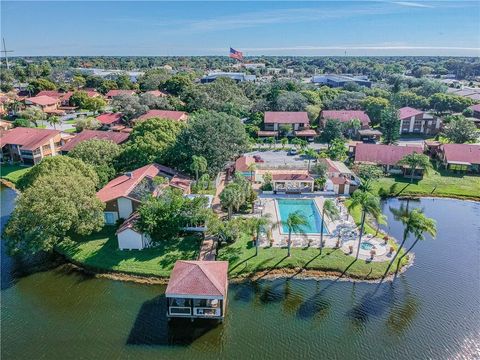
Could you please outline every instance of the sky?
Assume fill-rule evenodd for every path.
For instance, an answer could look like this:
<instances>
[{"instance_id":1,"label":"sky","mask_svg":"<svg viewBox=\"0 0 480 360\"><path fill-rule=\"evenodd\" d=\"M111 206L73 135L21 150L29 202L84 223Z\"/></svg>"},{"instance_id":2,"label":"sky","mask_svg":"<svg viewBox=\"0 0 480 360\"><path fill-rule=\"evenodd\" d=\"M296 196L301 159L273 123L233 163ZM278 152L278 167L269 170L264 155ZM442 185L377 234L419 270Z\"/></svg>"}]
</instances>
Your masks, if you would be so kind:
<instances>
[{"instance_id":1,"label":"sky","mask_svg":"<svg viewBox=\"0 0 480 360\"><path fill-rule=\"evenodd\" d=\"M12 56L57 55L108 55L112 56L129 55L227 55L230 46L243 52L248 56L271 55L300 55L313 56L336 55L433 55L480 56L480 1L309 1L305 2L275 1L134 1L5 1L1 0L1 33Z\"/></svg>"}]
</instances>

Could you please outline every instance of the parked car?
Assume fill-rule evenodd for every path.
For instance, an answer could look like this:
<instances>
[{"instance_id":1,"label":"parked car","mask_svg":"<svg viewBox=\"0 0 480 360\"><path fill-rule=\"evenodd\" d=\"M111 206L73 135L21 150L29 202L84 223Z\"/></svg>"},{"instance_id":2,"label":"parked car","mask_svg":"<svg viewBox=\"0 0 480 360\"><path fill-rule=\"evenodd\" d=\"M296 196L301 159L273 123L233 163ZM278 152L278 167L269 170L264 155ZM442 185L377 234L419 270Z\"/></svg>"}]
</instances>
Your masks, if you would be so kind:
<instances>
[{"instance_id":1,"label":"parked car","mask_svg":"<svg viewBox=\"0 0 480 360\"><path fill-rule=\"evenodd\" d=\"M264 159L263 159L258 155L254 155L253 157L256 163L263 163L265 162Z\"/></svg>"},{"instance_id":2,"label":"parked car","mask_svg":"<svg viewBox=\"0 0 480 360\"><path fill-rule=\"evenodd\" d=\"M295 149L293 148L289 150L287 154L291 156L297 155L298 153L299 152Z\"/></svg>"}]
</instances>

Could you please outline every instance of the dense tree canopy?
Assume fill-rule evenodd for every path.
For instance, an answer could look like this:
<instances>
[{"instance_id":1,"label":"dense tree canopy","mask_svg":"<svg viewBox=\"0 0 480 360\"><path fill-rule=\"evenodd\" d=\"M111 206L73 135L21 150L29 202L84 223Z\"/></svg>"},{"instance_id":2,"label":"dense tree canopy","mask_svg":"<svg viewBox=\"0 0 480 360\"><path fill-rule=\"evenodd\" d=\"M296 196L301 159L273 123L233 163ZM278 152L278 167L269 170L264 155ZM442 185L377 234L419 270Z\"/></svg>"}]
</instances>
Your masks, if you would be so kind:
<instances>
[{"instance_id":1,"label":"dense tree canopy","mask_svg":"<svg viewBox=\"0 0 480 360\"><path fill-rule=\"evenodd\" d=\"M206 209L206 198L198 197L193 199L185 198L180 190L168 188L164 191L161 197L151 197L142 203L139 209L140 218L137 224L138 228L148 234L154 242L170 240L176 238L183 227L191 225L203 225L207 219L210 210Z\"/></svg>"},{"instance_id":2,"label":"dense tree canopy","mask_svg":"<svg viewBox=\"0 0 480 360\"><path fill-rule=\"evenodd\" d=\"M81 160L86 164L92 165L98 175L99 181L99 187L103 187L108 181L115 177L116 172L114 167L114 163L121 151L119 145L109 140L91 139L80 143L72 150L68 154L70 157Z\"/></svg>"},{"instance_id":3,"label":"dense tree canopy","mask_svg":"<svg viewBox=\"0 0 480 360\"><path fill-rule=\"evenodd\" d=\"M213 111L201 111L192 114L187 127L183 130L179 136L175 147L172 153L172 159L175 159L175 163L188 170L193 155L202 156L206 159L208 164L210 173L216 173L222 169L227 161L232 160L234 156L241 154L247 147L247 138L244 126L238 118L227 114Z\"/></svg>"},{"instance_id":4,"label":"dense tree canopy","mask_svg":"<svg viewBox=\"0 0 480 360\"><path fill-rule=\"evenodd\" d=\"M77 174L90 180L95 188L99 183L98 177L94 169L91 165L85 164L83 161L69 157L63 156L56 156L54 157L46 157L38 164L32 167L30 171L23 175L16 185L22 191L34 183L39 178L52 175L53 176L66 176L72 174Z\"/></svg>"},{"instance_id":5,"label":"dense tree canopy","mask_svg":"<svg viewBox=\"0 0 480 360\"><path fill-rule=\"evenodd\" d=\"M390 106L382 111L381 116L381 129L383 135L382 138L382 142L385 144L393 144L397 141L400 136L399 131L400 133L400 121L398 115L398 111L394 107Z\"/></svg>"},{"instance_id":6,"label":"dense tree canopy","mask_svg":"<svg viewBox=\"0 0 480 360\"><path fill-rule=\"evenodd\" d=\"M157 162L165 164L169 162L170 150L175 145L177 138L185 124L167 119L152 118L144 121L137 122L134 127L129 140L124 146L116 165L117 169L121 171L131 170L153 162ZM176 168L177 162L176 157L173 154L171 164Z\"/></svg>"},{"instance_id":7,"label":"dense tree canopy","mask_svg":"<svg viewBox=\"0 0 480 360\"><path fill-rule=\"evenodd\" d=\"M53 174L40 177L27 189L19 196L14 210L8 222L3 235L10 252L25 254L52 250L54 246L68 239L68 236L76 234L87 235L94 231L100 230L104 223L103 212L104 205L96 196L96 188L91 180L77 172L73 172L69 174Z\"/></svg>"},{"instance_id":8,"label":"dense tree canopy","mask_svg":"<svg viewBox=\"0 0 480 360\"><path fill-rule=\"evenodd\" d=\"M466 118L461 115L458 115L449 117L449 121L444 130L442 131L447 139L454 143L461 143L472 142L477 141L479 136L479 132L474 123L471 119Z\"/></svg>"}]
</instances>

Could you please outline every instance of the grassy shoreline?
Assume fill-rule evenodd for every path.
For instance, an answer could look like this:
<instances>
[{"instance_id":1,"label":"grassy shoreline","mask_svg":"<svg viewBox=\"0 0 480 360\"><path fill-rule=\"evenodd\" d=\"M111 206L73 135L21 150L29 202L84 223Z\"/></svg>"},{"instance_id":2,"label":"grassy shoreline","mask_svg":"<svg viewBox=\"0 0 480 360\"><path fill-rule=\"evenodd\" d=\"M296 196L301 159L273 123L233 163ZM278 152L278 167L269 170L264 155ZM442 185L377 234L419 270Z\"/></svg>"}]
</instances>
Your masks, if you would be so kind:
<instances>
[{"instance_id":1,"label":"grassy shoreline","mask_svg":"<svg viewBox=\"0 0 480 360\"><path fill-rule=\"evenodd\" d=\"M424 178L420 180L415 180L410 185L410 180L401 176L390 176L381 178L373 183L373 192L378 194L383 197L438 197L473 200L480 201L480 176L476 175L453 174L442 170L437 171L432 170L427 174L425 174Z\"/></svg>"}]
</instances>

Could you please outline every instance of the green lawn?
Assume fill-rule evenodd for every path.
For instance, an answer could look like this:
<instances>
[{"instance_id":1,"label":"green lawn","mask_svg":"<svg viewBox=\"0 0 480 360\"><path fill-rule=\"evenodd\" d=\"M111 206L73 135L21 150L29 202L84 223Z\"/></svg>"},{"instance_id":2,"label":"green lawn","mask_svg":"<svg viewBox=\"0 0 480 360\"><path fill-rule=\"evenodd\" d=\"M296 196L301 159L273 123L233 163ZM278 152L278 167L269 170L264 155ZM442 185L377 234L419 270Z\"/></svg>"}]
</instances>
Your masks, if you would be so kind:
<instances>
[{"instance_id":1,"label":"green lawn","mask_svg":"<svg viewBox=\"0 0 480 360\"><path fill-rule=\"evenodd\" d=\"M68 120L62 122L65 124L76 124L77 120L78 119L72 119Z\"/></svg>"},{"instance_id":2,"label":"green lawn","mask_svg":"<svg viewBox=\"0 0 480 360\"><path fill-rule=\"evenodd\" d=\"M224 246L219 249L217 260L229 260L229 276L232 277L242 275L247 276L259 271L268 271L285 268L326 271L340 273L349 277L365 279L377 279L382 277L387 267L388 262L368 262L360 259L356 261L354 257L344 254L341 249L324 248L321 254L319 248L292 248L291 257L287 257L287 249L274 247L268 248L260 248L258 256L255 256L255 249L249 236L245 236L233 244ZM392 265L391 274L395 271L396 265Z\"/></svg>"},{"instance_id":3,"label":"green lawn","mask_svg":"<svg viewBox=\"0 0 480 360\"><path fill-rule=\"evenodd\" d=\"M63 132L68 133L76 133L76 128L69 128L71 129L67 129L63 130Z\"/></svg>"},{"instance_id":4,"label":"green lawn","mask_svg":"<svg viewBox=\"0 0 480 360\"><path fill-rule=\"evenodd\" d=\"M192 260L197 259L201 241L201 237L193 236L172 240L158 247L141 250L119 250L116 236L115 235L115 227L111 226L106 226L101 232L85 237L82 241L71 244L59 246L57 250L71 260L76 263L98 271L119 272L137 275L150 276L168 277L177 259L178 260Z\"/></svg>"},{"instance_id":5,"label":"green lawn","mask_svg":"<svg viewBox=\"0 0 480 360\"><path fill-rule=\"evenodd\" d=\"M4 164L0 165L0 177L15 184L19 181L19 179L31 169L31 167L25 166L15 165Z\"/></svg>"},{"instance_id":6,"label":"green lawn","mask_svg":"<svg viewBox=\"0 0 480 360\"><path fill-rule=\"evenodd\" d=\"M480 199L480 176L465 175L457 174L443 170L438 171L430 170L430 172L424 176L423 180L416 180L410 185L410 180L401 176L393 176L381 178L374 185L374 192L380 191L379 194L384 194L394 196L410 195L435 196L439 196L465 198Z\"/></svg>"}]
</instances>

